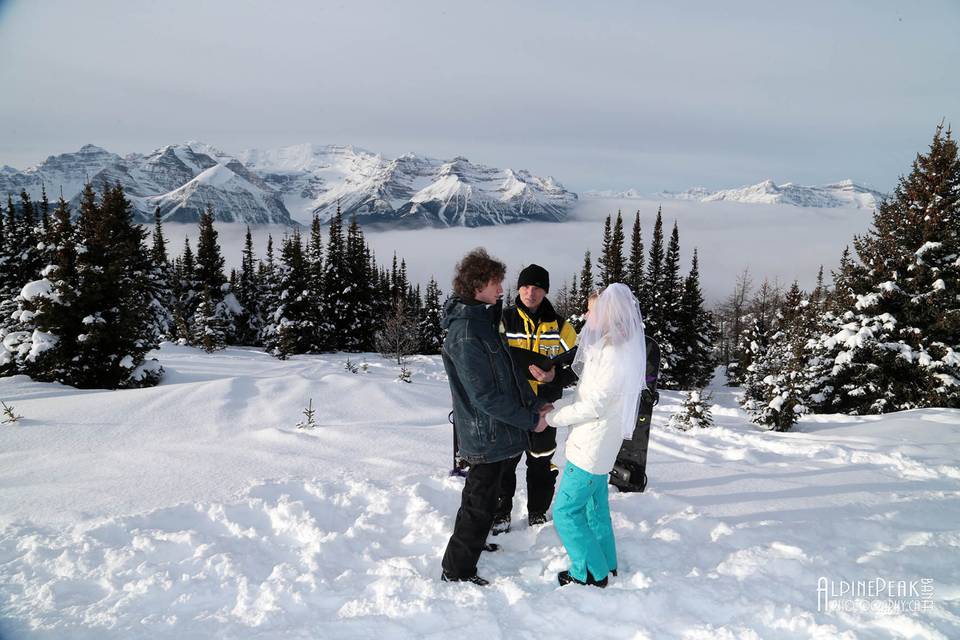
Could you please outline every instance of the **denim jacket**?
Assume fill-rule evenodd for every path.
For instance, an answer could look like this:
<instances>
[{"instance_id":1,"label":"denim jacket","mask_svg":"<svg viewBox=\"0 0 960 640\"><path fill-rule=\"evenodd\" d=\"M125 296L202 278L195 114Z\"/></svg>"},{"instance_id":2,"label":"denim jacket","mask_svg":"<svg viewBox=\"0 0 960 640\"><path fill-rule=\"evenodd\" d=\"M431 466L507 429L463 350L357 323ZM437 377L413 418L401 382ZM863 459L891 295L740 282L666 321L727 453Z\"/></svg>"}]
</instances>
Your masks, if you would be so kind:
<instances>
[{"instance_id":1,"label":"denim jacket","mask_svg":"<svg viewBox=\"0 0 960 640\"><path fill-rule=\"evenodd\" d=\"M518 377L505 340L499 331L502 303L491 305L463 300L453 295L445 305L442 325L448 330L441 352L452 395L455 427L462 459L473 464L501 461L521 454L529 445L529 434L537 425L539 418L538 410L544 403L536 398L525 378Z\"/></svg>"}]
</instances>

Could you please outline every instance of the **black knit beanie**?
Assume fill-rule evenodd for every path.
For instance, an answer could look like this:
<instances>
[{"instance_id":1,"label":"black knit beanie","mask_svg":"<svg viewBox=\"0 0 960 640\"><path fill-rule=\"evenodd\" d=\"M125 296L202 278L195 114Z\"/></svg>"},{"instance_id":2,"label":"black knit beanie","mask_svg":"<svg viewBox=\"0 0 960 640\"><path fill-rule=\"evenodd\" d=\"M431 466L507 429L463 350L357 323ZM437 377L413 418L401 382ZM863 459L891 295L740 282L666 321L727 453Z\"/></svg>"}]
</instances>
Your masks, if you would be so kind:
<instances>
[{"instance_id":1,"label":"black knit beanie","mask_svg":"<svg viewBox=\"0 0 960 640\"><path fill-rule=\"evenodd\" d=\"M545 292L549 292L549 274L545 268L535 264L530 264L520 272L517 285L518 289L523 286L532 285L542 288Z\"/></svg>"}]
</instances>

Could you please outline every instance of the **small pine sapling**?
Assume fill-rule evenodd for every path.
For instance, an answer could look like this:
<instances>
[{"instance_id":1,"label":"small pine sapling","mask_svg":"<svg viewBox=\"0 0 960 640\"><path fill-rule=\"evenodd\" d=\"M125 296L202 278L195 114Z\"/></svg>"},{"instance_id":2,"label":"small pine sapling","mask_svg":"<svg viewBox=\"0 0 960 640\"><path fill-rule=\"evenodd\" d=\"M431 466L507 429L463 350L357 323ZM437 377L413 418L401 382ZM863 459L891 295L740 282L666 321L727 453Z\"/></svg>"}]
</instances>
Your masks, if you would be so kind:
<instances>
[{"instance_id":1,"label":"small pine sapling","mask_svg":"<svg viewBox=\"0 0 960 640\"><path fill-rule=\"evenodd\" d=\"M713 423L710 405L711 395L700 390L690 390L687 394L679 411L673 414L668 423L671 427L686 431L695 427L704 428L711 427Z\"/></svg>"},{"instance_id":2,"label":"small pine sapling","mask_svg":"<svg viewBox=\"0 0 960 640\"><path fill-rule=\"evenodd\" d=\"M400 381L407 383L412 383L412 372L404 366L401 365L400 372L397 379Z\"/></svg>"},{"instance_id":3,"label":"small pine sapling","mask_svg":"<svg viewBox=\"0 0 960 640\"><path fill-rule=\"evenodd\" d=\"M12 424L18 422L23 416L16 413L15 409L12 405L8 405L4 402L0 401L0 405L2 405L2 414L4 419L0 423L1 424Z\"/></svg>"},{"instance_id":4,"label":"small pine sapling","mask_svg":"<svg viewBox=\"0 0 960 640\"><path fill-rule=\"evenodd\" d=\"M308 407L303 410L304 419L297 423L296 427L299 429L311 429L318 426L315 420L315 415L316 411L312 407L312 398L308 402Z\"/></svg>"},{"instance_id":5,"label":"small pine sapling","mask_svg":"<svg viewBox=\"0 0 960 640\"><path fill-rule=\"evenodd\" d=\"M344 368L345 370L355 374L359 372L359 366L354 363L349 357L345 363Z\"/></svg>"}]
</instances>

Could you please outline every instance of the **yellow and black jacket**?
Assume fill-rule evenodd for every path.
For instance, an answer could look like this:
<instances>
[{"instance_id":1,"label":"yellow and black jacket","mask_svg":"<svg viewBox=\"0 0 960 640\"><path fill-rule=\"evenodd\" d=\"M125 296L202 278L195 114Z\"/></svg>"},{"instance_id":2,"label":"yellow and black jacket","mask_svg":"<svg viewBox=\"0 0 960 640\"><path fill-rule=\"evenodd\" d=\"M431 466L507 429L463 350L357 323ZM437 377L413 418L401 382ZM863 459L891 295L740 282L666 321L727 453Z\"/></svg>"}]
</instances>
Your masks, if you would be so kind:
<instances>
[{"instance_id":1,"label":"yellow and black jacket","mask_svg":"<svg viewBox=\"0 0 960 640\"><path fill-rule=\"evenodd\" d=\"M532 314L522 303L518 296L513 304L503 310L502 317L503 327L508 344L512 347L530 350L551 357L555 357L573 348L576 344L577 334L573 327L556 313L548 299L544 298L536 314ZM540 399L551 403L561 398L563 388L576 382L576 376L569 367L565 366L559 369L555 378L551 383L540 383L526 374L530 385ZM556 450L556 430L551 427L541 433L530 433L531 443L530 454L537 456L551 455Z\"/></svg>"}]
</instances>

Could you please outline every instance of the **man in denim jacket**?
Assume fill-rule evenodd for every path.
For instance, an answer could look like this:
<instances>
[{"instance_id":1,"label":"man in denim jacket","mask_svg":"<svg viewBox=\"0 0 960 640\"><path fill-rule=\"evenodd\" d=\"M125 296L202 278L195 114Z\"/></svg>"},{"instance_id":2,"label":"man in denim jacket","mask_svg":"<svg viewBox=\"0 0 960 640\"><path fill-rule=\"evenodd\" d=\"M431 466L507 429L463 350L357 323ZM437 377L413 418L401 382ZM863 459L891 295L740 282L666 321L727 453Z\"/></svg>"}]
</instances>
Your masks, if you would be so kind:
<instances>
[{"instance_id":1,"label":"man in denim jacket","mask_svg":"<svg viewBox=\"0 0 960 640\"><path fill-rule=\"evenodd\" d=\"M482 586L489 583L477 575L477 561L484 548L496 550L485 542L492 525L501 477L506 464L529 447L529 432L542 432L547 426L543 416L553 406L537 399L526 380L518 376L505 339L501 332L502 284L506 269L504 264L490 257L484 249L480 248L469 253L458 263L453 283L454 294L445 306L443 324L447 331L441 353L452 394L455 425L461 457L470 465L453 531L442 560L442 580L447 581L468 581Z\"/></svg>"}]
</instances>

